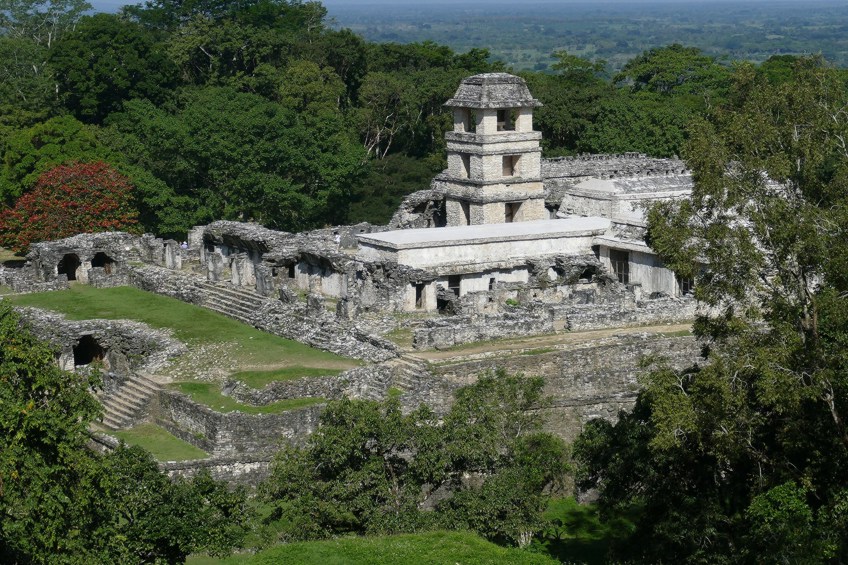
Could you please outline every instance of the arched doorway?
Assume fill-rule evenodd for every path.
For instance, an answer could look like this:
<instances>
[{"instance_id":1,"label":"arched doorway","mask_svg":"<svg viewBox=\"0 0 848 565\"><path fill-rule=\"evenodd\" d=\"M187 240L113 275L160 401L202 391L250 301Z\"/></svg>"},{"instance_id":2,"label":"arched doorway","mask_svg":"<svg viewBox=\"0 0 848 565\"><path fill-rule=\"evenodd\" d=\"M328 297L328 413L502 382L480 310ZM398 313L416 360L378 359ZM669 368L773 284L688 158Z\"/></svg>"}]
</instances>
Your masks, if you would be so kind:
<instances>
[{"instance_id":1,"label":"arched doorway","mask_svg":"<svg viewBox=\"0 0 848 565\"><path fill-rule=\"evenodd\" d=\"M91 263L93 267L103 267L105 274L112 274L113 266L115 262L111 257L102 252L97 252L94 256Z\"/></svg>"},{"instance_id":2,"label":"arched doorway","mask_svg":"<svg viewBox=\"0 0 848 565\"><path fill-rule=\"evenodd\" d=\"M69 281L73 281L77 280L77 272L82 263L76 254L71 253L63 256L63 258L59 261L57 269L59 275L66 274Z\"/></svg>"},{"instance_id":3,"label":"arched doorway","mask_svg":"<svg viewBox=\"0 0 848 565\"><path fill-rule=\"evenodd\" d=\"M73 348L74 362L75 367L88 365L95 361L106 362L106 352L91 334L86 334L81 337L78 342Z\"/></svg>"}]
</instances>

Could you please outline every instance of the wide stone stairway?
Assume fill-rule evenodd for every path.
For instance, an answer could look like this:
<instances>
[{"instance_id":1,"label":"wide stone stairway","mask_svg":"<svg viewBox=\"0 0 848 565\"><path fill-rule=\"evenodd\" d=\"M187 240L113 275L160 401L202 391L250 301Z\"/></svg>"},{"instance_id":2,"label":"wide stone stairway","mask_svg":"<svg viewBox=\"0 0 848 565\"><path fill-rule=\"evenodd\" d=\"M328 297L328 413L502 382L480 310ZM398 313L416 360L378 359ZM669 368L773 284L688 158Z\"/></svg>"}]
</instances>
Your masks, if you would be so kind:
<instances>
[{"instance_id":1,"label":"wide stone stairway","mask_svg":"<svg viewBox=\"0 0 848 565\"><path fill-rule=\"evenodd\" d=\"M256 313L267 303L267 299L252 292L229 286L223 286L205 282L198 285L203 288L205 296L204 307L252 326Z\"/></svg>"},{"instance_id":2,"label":"wide stone stairway","mask_svg":"<svg viewBox=\"0 0 848 565\"><path fill-rule=\"evenodd\" d=\"M144 418L151 400L161 388L159 384L143 376L135 374L125 381L115 390L103 391L97 395L102 404L104 409L103 419L99 426L108 430L117 430L129 428Z\"/></svg>"}]
</instances>

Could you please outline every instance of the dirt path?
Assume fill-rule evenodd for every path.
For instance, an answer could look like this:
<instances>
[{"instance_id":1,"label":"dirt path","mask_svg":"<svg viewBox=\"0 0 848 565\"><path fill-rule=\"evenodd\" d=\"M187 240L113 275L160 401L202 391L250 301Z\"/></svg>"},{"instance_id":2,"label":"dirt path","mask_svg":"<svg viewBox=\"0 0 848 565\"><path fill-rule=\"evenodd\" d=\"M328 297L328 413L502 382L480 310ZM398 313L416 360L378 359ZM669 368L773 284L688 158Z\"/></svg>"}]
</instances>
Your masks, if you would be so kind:
<instances>
[{"instance_id":1,"label":"dirt path","mask_svg":"<svg viewBox=\"0 0 848 565\"><path fill-rule=\"evenodd\" d=\"M497 352L554 347L565 344L591 341L617 335L621 335L645 333L674 333L683 332L691 329L691 323L683 324L629 327L579 332L571 332L507 339L475 345L461 346L455 349L422 351L414 350L407 350L409 356L432 362L466 357L493 352Z\"/></svg>"}]
</instances>

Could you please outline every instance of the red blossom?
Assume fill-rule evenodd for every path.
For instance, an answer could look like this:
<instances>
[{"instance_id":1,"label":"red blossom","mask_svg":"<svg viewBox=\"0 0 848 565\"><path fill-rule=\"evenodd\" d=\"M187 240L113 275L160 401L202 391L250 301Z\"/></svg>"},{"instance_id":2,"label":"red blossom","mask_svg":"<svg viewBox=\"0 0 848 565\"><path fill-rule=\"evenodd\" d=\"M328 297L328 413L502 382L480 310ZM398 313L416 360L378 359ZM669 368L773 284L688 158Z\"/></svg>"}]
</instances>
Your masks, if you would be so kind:
<instances>
[{"instance_id":1,"label":"red blossom","mask_svg":"<svg viewBox=\"0 0 848 565\"><path fill-rule=\"evenodd\" d=\"M17 251L25 250L33 242L58 239L81 233L132 229L137 223L138 213L132 202L133 187L128 178L118 172L109 164L99 161L88 163L74 163L58 166L47 171L39 177L33 189L19 198L13 207L0 213L0 245Z\"/></svg>"}]
</instances>

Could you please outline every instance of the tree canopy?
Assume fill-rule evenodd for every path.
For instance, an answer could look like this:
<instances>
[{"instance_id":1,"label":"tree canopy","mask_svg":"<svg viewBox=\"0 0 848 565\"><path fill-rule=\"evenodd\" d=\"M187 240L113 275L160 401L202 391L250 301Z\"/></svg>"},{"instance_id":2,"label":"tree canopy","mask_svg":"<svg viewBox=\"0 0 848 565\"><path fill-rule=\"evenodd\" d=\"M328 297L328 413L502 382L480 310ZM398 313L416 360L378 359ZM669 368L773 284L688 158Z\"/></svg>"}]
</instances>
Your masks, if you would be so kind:
<instances>
[{"instance_id":1,"label":"tree canopy","mask_svg":"<svg viewBox=\"0 0 848 565\"><path fill-rule=\"evenodd\" d=\"M619 547L618 558L654 562L674 559L708 563L758 561L812 563L845 560L848 553L846 510L848 483L840 470L848 464L846 343L848 323L846 261L848 155L843 141L848 133L848 93L843 77L816 58L797 60L789 77L774 81L747 65L736 69L729 102L692 126L685 154L693 171L695 184L691 200L657 205L649 215L651 243L680 274L697 277L695 295L710 309L697 319L695 330L705 341L704 363L681 372L658 368L648 375L635 412L621 415L619 424L593 423L580 438L575 451L584 464L584 486L599 486L602 506L610 513L638 506L640 518L635 533Z\"/></svg>"},{"instance_id":2,"label":"tree canopy","mask_svg":"<svg viewBox=\"0 0 848 565\"><path fill-rule=\"evenodd\" d=\"M264 490L265 497L276 506L275 519L281 518L289 525L282 534L287 539L313 539L348 533L387 534L446 528L473 530L494 539L525 545L540 527L548 496L545 489L563 478L567 469L565 446L561 440L540 430L540 421L527 411L543 406L542 379L508 375L502 371L479 378L476 384L460 390L442 425L426 406L404 416L397 399L391 397L383 403L344 400L330 403L322 414L320 426L304 448L288 448L278 455Z\"/></svg>"},{"instance_id":3,"label":"tree canopy","mask_svg":"<svg viewBox=\"0 0 848 565\"><path fill-rule=\"evenodd\" d=\"M160 472L150 454L138 448L122 446L103 456L88 448L88 425L102 410L91 389L101 386L99 372L73 373L59 369L52 350L26 330L7 302L0 301L0 559L6 563L183 563L187 554L201 550L221 555L242 544L248 517L243 490L234 490L203 475L189 481L172 480Z\"/></svg>"}]
</instances>

